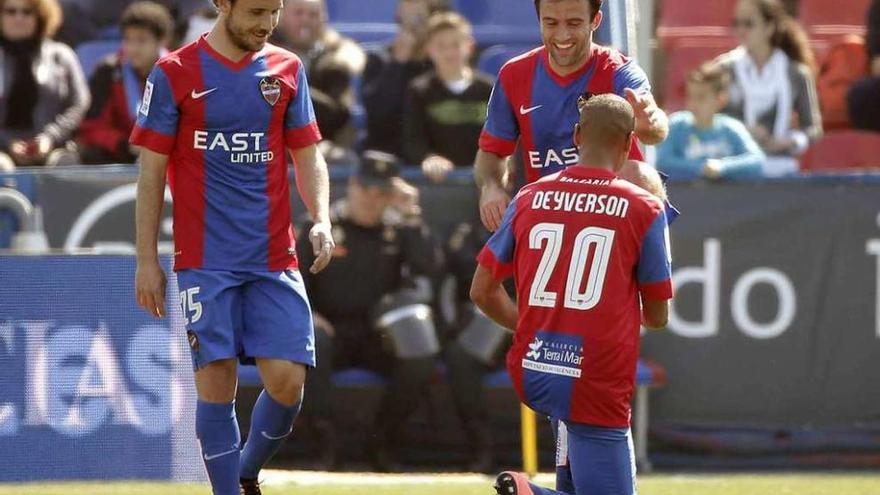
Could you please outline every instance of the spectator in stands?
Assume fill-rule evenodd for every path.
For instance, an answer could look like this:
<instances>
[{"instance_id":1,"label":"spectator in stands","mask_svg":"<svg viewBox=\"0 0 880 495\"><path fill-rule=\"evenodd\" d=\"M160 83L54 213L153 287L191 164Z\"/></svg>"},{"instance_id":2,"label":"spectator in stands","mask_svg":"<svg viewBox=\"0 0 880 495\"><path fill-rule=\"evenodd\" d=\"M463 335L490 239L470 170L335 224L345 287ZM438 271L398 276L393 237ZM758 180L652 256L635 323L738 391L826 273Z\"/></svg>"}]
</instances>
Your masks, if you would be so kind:
<instances>
[{"instance_id":1,"label":"spectator in stands","mask_svg":"<svg viewBox=\"0 0 880 495\"><path fill-rule=\"evenodd\" d=\"M472 33L472 27L464 17L455 12L436 13L430 18L426 31L425 49L435 69L417 78L410 84L404 109L403 142L404 157L407 163L420 164L424 173L435 182L441 182L454 167L472 167L493 86L493 80L487 75L474 71L469 64L474 51L475 42Z\"/></svg>"},{"instance_id":2,"label":"spectator in stands","mask_svg":"<svg viewBox=\"0 0 880 495\"><path fill-rule=\"evenodd\" d=\"M324 155L331 161L343 161L351 156L344 151L355 146L355 134L351 121L352 108L355 102L352 82L362 74L366 61L366 55L354 40L344 37L329 26L325 0L286 0L277 35L279 44L295 52L304 62L308 76L312 99L321 133L324 138L322 144Z\"/></svg>"},{"instance_id":3,"label":"spectator in stands","mask_svg":"<svg viewBox=\"0 0 880 495\"><path fill-rule=\"evenodd\" d=\"M362 82L362 99L367 115L367 135L365 147L369 149L375 149L402 156L403 110L406 90L411 81L431 68L429 62L425 60L422 46L427 21L432 13L441 10L437 3L431 0L399 0L396 20L399 26L399 31L391 42L382 49L369 52Z\"/></svg>"},{"instance_id":4,"label":"spectator in stands","mask_svg":"<svg viewBox=\"0 0 880 495\"><path fill-rule=\"evenodd\" d=\"M142 1L131 4L123 13L120 23L123 40L120 52L106 58L96 69L90 80L90 88L94 99L80 130L80 141L82 161L89 164L114 163L133 163L139 151L127 141L135 122L147 78L153 66L166 49L173 31L173 20L166 7L151 1Z\"/></svg>"},{"instance_id":5,"label":"spectator in stands","mask_svg":"<svg viewBox=\"0 0 880 495\"><path fill-rule=\"evenodd\" d=\"M63 24L58 34L58 39L73 46L95 39L108 36L108 30L118 25L119 20L126 8L137 0L60 0L64 11L64 17L70 21ZM170 42L170 46L178 46L177 40L186 33L188 20L200 9L211 5L210 0L156 0L168 9L175 21L175 34Z\"/></svg>"},{"instance_id":6,"label":"spectator in stands","mask_svg":"<svg viewBox=\"0 0 880 495\"><path fill-rule=\"evenodd\" d=\"M51 40L62 20L61 10L57 0L0 0L0 98L0 162L5 162L4 169L13 164L20 166L50 166L76 163L78 159L71 138L78 127L90 103L88 86L75 53L68 46Z\"/></svg>"},{"instance_id":7,"label":"spectator in stands","mask_svg":"<svg viewBox=\"0 0 880 495\"><path fill-rule=\"evenodd\" d=\"M437 271L441 256L421 218L417 190L398 176L397 158L382 152L367 151L349 181L346 198L333 203L330 212L335 243L333 264L319 274L302 273L311 301L315 319L316 349L319 359L317 367L309 373L307 388L311 392L304 409L320 439L321 450L320 461L328 470L336 464L335 428L332 419L332 372L348 367L366 368L387 376L389 381L371 430L367 452L376 470L391 471L393 446L402 425L418 406L434 369L439 348L430 313L426 308L432 297L429 278ZM302 266L309 266L314 256L307 236L299 236L298 252Z\"/></svg>"},{"instance_id":8,"label":"spectator in stands","mask_svg":"<svg viewBox=\"0 0 880 495\"><path fill-rule=\"evenodd\" d=\"M848 95L848 102L850 118L855 128L880 132L880 0L873 0L868 15L867 38L867 45L870 63L870 76L854 84Z\"/></svg>"},{"instance_id":9,"label":"spectator in stands","mask_svg":"<svg viewBox=\"0 0 880 495\"><path fill-rule=\"evenodd\" d=\"M697 179L755 178L761 176L766 157L744 125L732 117L718 113L727 104L728 73L715 64L708 64L690 73L687 85L687 110L673 114L670 119L670 132L667 140L658 146L657 168L675 179Z\"/></svg>"},{"instance_id":10,"label":"spectator in stands","mask_svg":"<svg viewBox=\"0 0 880 495\"><path fill-rule=\"evenodd\" d=\"M740 47L719 57L717 61L730 72L732 79L729 102L724 112L744 122L764 151L771 156L793 157L804 151L810 143L822 134L822 125L815 85L815 60L803 29L785 10L779 0L740 0L736 7L734 23L736 34L741 43ZM793 164L796 170L796 160L787 160L778 163Z\"/></svg>"}]
</instances>

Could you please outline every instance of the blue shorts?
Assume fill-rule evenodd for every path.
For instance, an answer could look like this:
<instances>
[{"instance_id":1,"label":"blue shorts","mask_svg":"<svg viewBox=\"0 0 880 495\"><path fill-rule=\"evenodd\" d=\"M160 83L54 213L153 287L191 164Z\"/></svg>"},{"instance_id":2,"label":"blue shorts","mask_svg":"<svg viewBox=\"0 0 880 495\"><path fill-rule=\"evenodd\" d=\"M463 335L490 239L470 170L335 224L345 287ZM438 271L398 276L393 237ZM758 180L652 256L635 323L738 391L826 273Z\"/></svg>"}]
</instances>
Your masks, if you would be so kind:
<instances>
[{"instance_id":1,"label":"blue shorts","mask_svg":"<svg viewBox=\"0 0 880 495\"><path fill-rule=\"evenodd\" d=\"M600 495L636 495L636 477L635 458L630 428L611 428L559 421L557 427L557 490L562 493Z\"/></svg>"},{"instance_id":2,"label":"blue shorts","mask_svg":"<svg viewBox=\"0 0 880 495\"><path fill-rule=\"evenodd\" d=\"M194 366L197 370L214 361L238 357L243 364L252 363L255 358L269 358L298 362L313 368L316 364L313 326L311 310L300 272L292 270L273 272L238 272L192 269L177 272L181 304Z\"/></svg>"}]
</instances>

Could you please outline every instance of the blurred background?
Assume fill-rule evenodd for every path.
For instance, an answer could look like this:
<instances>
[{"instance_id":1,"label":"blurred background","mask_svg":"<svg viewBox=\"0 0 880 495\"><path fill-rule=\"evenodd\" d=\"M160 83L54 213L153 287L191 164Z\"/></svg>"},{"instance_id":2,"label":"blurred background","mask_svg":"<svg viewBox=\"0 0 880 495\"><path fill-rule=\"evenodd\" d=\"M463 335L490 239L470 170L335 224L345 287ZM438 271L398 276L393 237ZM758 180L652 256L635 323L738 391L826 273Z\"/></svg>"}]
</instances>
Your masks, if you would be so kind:
<instances>
[{"instance_id":1,"label":"blurred background","mask_svg":"<svg viewBox=\"0 0 880 495\"><path fill-rule=\"evenodd\" d=\"M638 460L641 471L877 469L880 465L880 84L880 0L606 0L596 42L615 46L635 59L649 73L655 97L672 118L672 136L661 147L645 149L649 161L671 176L668 192L682 215L672 228L675 300L668 330L644 335L634 415ZM419 213L411 224L380 229L384 240L402 250L387 283L353 267L345 283L308 283L318 313L319 351L345 356L322 369L320 391L272 466L301 469L401 471L489 471L522 465L519 404L501 363L508 338L468 304L467 292L477 252L487 236L479 222L472 166L492 84L505 61L542 44L533 2L527 0L287 0L273 42L296 52L305 62L333 183L334 214L371 206L359 189L358 176L393 181ZM165 320L151 320L133 298L136 150L127 143L146 76L157 57L208 32L217 12L204 0L144 2L93 0L0 0L0 443L0 482L79 479L202 480L204 476L192 426L195 398L181 310L172 302ZM416 330L427 342L414 350L389 349L381 316L396 304L420 304L426 311ZM241 366L238 408L243 432L261 384L255 370ZM717 114L733 119L741 148L690 129ZM362 249L353 219L335 229L337 262ZM537 419L539 468L552 469L554 444L548 423ZM171 200L168 196L159 249L171 263ZM780 70L748 71L778 53L788 62ZM420 367L395 373L414 352ZM339 353L341 328L353 353ZM170 277L168 301L178 301L176 282ZM306 212L294 192L294 214ZM393 163L391 175L378 162Z\"/></svg>"}]
</instances>

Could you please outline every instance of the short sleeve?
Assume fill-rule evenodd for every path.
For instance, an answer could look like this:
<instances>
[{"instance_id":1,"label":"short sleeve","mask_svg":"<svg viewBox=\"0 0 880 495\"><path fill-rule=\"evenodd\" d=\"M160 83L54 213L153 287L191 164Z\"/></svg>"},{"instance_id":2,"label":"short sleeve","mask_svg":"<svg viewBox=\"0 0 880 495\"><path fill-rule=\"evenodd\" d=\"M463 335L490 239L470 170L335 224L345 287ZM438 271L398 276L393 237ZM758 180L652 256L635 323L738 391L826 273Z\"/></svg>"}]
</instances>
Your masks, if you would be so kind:
<instances>
[{"instance_id":1,"label":"short sleeve","mask_svg":"<svg viewBox=\"0 0 880 495\"><path fill-rule=\"evenodd\" d=\"M500 228L493 234L479 254L477 260L480 265L488 269L495 280L502 280L510 276L513 272L513 259L515 244L515 239L513 227L513 221L516 211L516 199L509 204L502 221Z\"/></svg>"},{"instance_id":2,"label":"short sleeve","mask_svg":"<svg viewBox=\"0 0 880 495\"><path fill-rule=\"evenodd\" d=\"M632 60L630 60L616 70L613 81L615 94L623 97L626 88L631 89L637 93L651 92L651 88L649 80L645 71Z\"/></svg>"},{"instance_id":3,"label":"short sleeve","mask_svg":"<svg viewBox=\"0 0 880 495\"><path fill-rule=\"evenodd\" d=\"M321 140L321 135L317 124L306 75L302 64L298 64L296 92L288 106L285 118L285 142L288 148L295 149L303 148L315 144Z\"/></svg>"},{"instance_id":4,"label":"short sleeve","mask_svg":"<svg viewBox=\"0 0 880 495\"><path fill-rule=\"evenodd\" d=\"M664 300L672 298L671 267L671 260L667 217L664 209L660 209L643 238L637 269L637 277L639 289L643 299L656 300Z\"/></svg>"},{"instance_id":5,"label":"short sleeve","mask_svg":"<svg viewBox=\"0 0 880 495\"><path fill-rule=\"evenodd\" d=\"M500 156L511 156L516 148L516 142L519 136L519 130L516 116L503 86L501 77L498 78L492 91L488 107L487 118L479 140L479 147L484 151L493 153Z\"/></svg>"},{"instance_id":6,"label":"short sleeve","mask_svg":"<svg viewBox=\"0 0 880 495\"><path fill-rule=\"evenodd\" d=\"M179 120L179 110L167 75L160 65L155 65L145 85L144 93L138 111L136 123L129 141L134 145L143 147L160 154L170 154L174 146Z\"/></svg>"}]
</instances>

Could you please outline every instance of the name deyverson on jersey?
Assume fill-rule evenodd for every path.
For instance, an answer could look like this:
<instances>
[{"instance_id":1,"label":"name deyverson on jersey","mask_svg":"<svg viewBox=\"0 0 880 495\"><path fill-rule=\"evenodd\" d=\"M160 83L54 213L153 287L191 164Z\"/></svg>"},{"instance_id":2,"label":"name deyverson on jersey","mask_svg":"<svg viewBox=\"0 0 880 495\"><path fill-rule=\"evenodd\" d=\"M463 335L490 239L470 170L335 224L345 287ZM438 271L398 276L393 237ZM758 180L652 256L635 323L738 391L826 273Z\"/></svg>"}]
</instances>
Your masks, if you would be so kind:
<instances>
[{"instance_id":1,"label":"name deyverson on jersey","mask_svg":"<svg viewBox=\"0 0 880 495\"><path fill-rule=\"evenodd\" d=\"M579 193L564 191L537 191L532 199L531 206L532 210L558 211L599 214L622 218L626 217L628 211L629 203L627 199L612 195L588 193Z\"/></svg>"},{"instance_id":2,"label":"name deyverson on jersey","mask_svg":"<svg viewBox=\"0 0 880 495\"><path fill-rule=\"evenodd\" d=\"M274 157L274 152L270 150L264 150L262 144L266 134L262 132L250 132L234 133L227 137L226 133L195 130L193 136L193 148L198 150L213 151L219 149L230 153L230 163L261 164L272 161Z\"/></svg>"}]
</instances>

